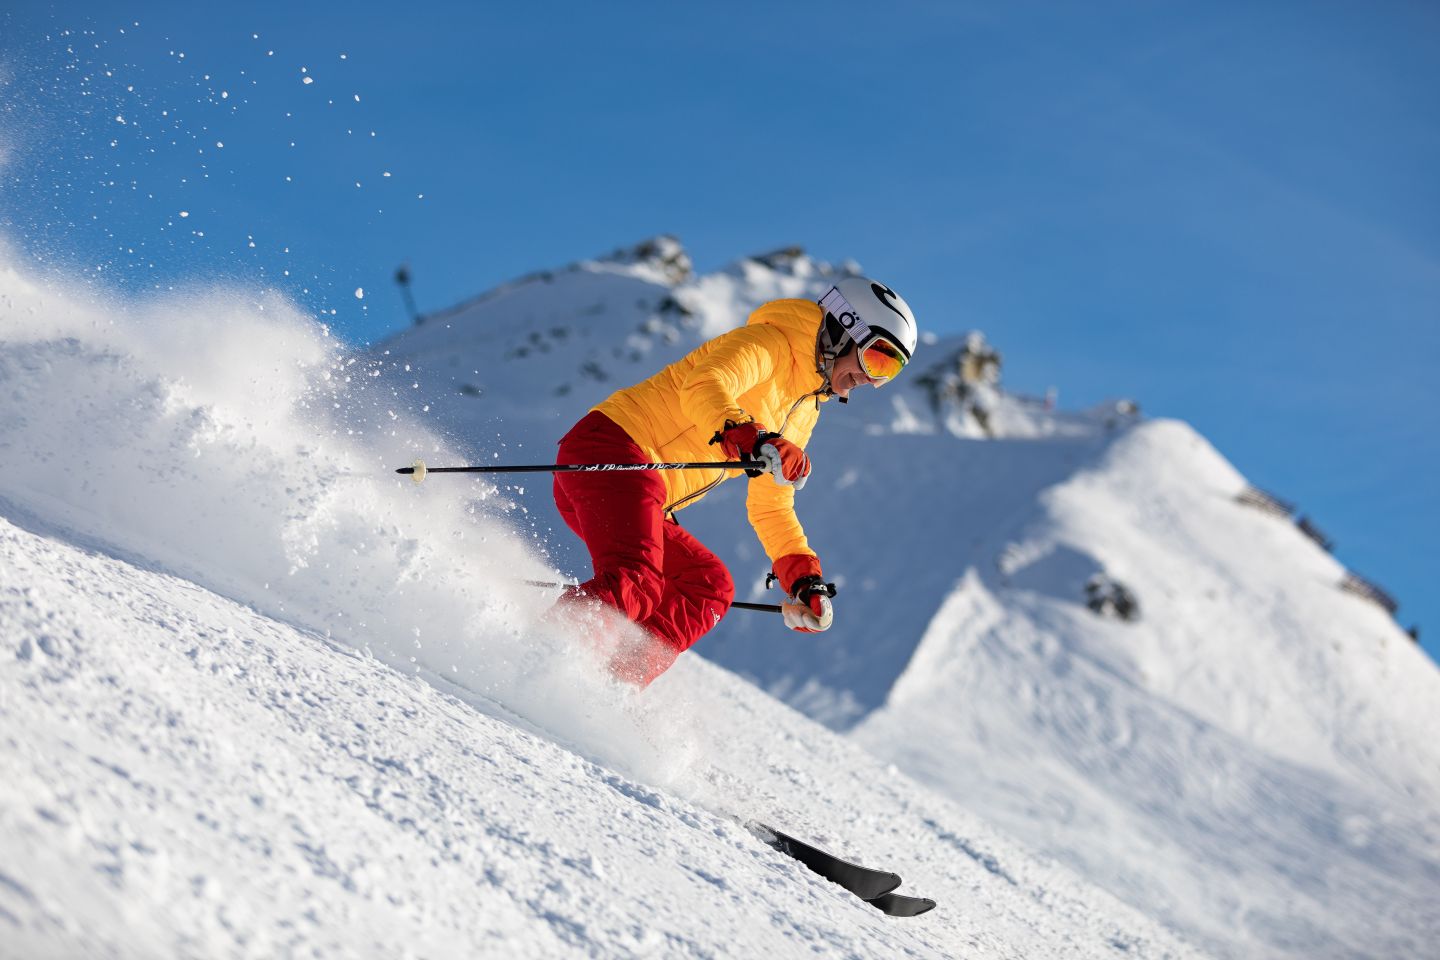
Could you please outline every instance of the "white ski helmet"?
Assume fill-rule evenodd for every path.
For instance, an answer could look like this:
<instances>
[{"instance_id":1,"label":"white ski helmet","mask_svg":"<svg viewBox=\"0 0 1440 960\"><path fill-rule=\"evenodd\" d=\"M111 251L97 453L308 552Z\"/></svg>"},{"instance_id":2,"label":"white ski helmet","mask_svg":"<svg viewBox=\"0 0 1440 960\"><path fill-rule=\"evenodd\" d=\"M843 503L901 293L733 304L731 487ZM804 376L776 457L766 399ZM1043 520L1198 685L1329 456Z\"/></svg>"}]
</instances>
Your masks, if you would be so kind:
<instances>
[{"instance_id":1,"label":"white ski helmet","mask_svg":"<svg viewBox=\"0 0 1440 960\"><path fill-rule=\"evenodd\" d=\"M818 301L825 315L819 334L820 359L822 370L827 376L835 358L852 342L862 351L877 339L883 338L898 348L907 362L912 358L918 339L918 329L913 313L906 302L888 286L868 278L852 277L840 281Z\"/></svg>"}]
</instances>

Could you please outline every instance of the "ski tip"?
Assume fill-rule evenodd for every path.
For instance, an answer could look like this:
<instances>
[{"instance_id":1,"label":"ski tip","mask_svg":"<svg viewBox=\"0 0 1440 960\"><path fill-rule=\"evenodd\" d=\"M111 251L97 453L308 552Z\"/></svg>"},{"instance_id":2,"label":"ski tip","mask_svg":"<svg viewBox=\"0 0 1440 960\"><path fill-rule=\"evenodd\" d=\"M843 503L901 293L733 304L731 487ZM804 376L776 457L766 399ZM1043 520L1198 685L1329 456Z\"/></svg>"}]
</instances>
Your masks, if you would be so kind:
<instances>
[{"instance_id":1,"label":"ski tip","mask_svg":"<svg viewBox=\"0 0 1440 960\"><path fill-rule=\"evenodd\" d=\"M932 899L920 897L912 897L892 892L888 892L880 896L870 899L868 903L890 916L903 917L919 916L932 910L936 907L936 902Z\"/></svg>"}]
</instances>

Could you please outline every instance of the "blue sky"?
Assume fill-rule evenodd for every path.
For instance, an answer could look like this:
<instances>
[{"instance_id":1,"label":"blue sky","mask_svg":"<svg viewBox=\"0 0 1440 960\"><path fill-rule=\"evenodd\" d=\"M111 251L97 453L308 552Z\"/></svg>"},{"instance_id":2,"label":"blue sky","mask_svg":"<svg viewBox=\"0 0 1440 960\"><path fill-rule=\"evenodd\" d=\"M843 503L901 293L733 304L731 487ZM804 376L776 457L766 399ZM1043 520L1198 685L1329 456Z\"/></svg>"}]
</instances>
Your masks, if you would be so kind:
<instances>
[{"instance_id":1,"label":"blue sky","mask_svg":"<svg viewBox=\"0 0 1440 960\"><path fill-rule=\"evenodd\" d=\"M446 306L514 276L602 252L662 231L679 235L702 270L795 242L826 259L854 258L905 295L925 325L943 333L982 328L1006 355L1006 383L1032 393L1056 384L1067 407L1132 396L1148 413L1190 420L1255 483L1299 504L1337 543L1337 556L1399 597L1401 625L1419 624L1428 650L1440 650L1435 473L1440 463L1440 175L1440 7L1426 3L1293 3L337 4L21 3L0 14L0 236L24 254L129 293L216 280L280 289L354 341L380 337L406 322L390 275L408 260L422 310Z\"/></svg>"}]
</instances>

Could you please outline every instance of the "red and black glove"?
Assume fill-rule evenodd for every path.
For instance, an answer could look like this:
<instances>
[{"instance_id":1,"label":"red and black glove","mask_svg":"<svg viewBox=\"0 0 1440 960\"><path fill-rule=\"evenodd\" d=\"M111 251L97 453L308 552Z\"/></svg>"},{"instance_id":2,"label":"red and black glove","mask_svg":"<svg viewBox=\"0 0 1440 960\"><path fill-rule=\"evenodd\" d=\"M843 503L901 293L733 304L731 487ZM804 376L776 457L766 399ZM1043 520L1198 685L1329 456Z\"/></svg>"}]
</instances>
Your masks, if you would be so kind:
<instances>
[{"instance_id":1,"label":"red and black glove","mask_svg":"<svg viewBox=\"0 0 1440 960\"><path fill-rule=\"evenodd\" d=\"M784 485L794 485L797 490L803 488L811 471L811 462L802 449L779 434L767 432L761 425L753 421L739 424L727 421L725 427L712 438L712 443L719 442L725 455L732 460L743 458L759 460L759 464L755 470L746 470L747 476L756 477L768 472L773 474L777 483Z\"/></svg>"},{"instance_id":2,"label":"red and black glove","mask_svg":"<svg viewBox=\"0 0 1440 960\"><path fill-rule=\"evenodd\" d=\"M726 458L733 461L745 458L754 458L757 445L770 435L762 425L754 421L739 423L727 420L723 428L712 437L710 444L719 443Z\"/></svg>"},{"instance_id":3,"label":"red and black glove","mask_svg":"<svg viewBox=\"0 0 1440 960\"><path fill-rule=\"evenodd\" d=\"M824 582L818 558L808 554L793 554L776 559L773 572L789 597L780 606L786 626L801 632L824 632L833 624L833 607L831 600L835 593L835 585Z\"/></svg>"}]
</instances>

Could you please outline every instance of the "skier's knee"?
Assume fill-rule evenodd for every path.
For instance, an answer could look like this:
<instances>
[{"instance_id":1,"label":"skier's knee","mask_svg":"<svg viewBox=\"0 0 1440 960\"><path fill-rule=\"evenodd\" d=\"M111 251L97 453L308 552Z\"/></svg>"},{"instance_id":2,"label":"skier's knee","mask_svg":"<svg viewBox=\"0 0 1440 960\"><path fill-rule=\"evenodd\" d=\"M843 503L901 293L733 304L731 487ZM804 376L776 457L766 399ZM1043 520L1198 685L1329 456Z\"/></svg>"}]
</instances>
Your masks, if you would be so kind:
<instances>
[{"instance_id":1,"label":"skier's knee","mask_svg":"<svg viewBox=\"0 0 1440 960\"><path fill-rule=\"evenodd\" d=\"M694 599L714 602L721 607L722 612L730 607L734 600L736 588L732 576L724 563L712 555L710 563L697 566L690 578L691 587L686 592Z\"/></svg>"},{"instance_id":2,"label":"skier's knee","mask_svg":"<svg viewBox=\"0 0 1440 960\"><path fill-rule=\"evenodd\" d=\"M664 590L663 578L656 572L644 569L631 569L621 574L620 590L625 599L624 608L630 619L635 622L641 622L649 618L658 606Z\"/></svg>"},{"instance_id":3,"label":"skier's knee","mask_svg":"<svg viewBox=\"0 0 1440 960\"><path fill-rule=\"evenodd\" d=\"M735 586L732 576L724 565L717 565L710 581L716 601L722 605L723 609L728 610L734 600L735 594Z\"/></svg>"}]
</instances>

